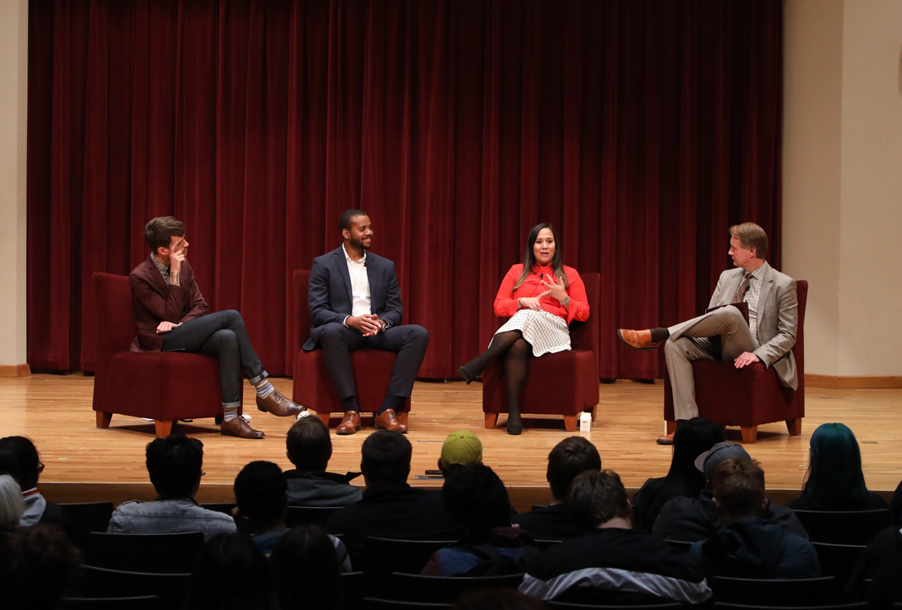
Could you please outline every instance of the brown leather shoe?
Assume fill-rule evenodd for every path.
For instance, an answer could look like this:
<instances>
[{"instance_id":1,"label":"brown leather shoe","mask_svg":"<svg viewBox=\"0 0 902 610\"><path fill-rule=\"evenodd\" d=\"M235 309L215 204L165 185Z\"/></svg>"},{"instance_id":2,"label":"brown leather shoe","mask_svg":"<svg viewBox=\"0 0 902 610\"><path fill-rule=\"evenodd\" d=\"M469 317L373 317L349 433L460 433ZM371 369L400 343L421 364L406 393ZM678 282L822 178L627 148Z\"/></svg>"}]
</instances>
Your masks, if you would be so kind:
<instances>
[{"instance_id":1,"label":"brown leather shoe","mask_svg":"<svg viewBox=\"0 0 902 610\"><path fill-rule=\"evenodd\" d=\"M296 416L307 409L305 407L296 403L282 395L278 391L274 391L266 397L262 399L257 395L256 402L257 407L260 411L269 412L277 416L283 417L288 416Z\"/></svg>"},{"instance_id":2,"label":"brown leather shoe","mask_svg":"<svg viewBox=\"0 0 902 610\"><path fill-rule=\"evenodd\" d=\"M360 430L361 426L361 422L359 413L352 410L344 412L344 416L342 421L336 429L336 434L341 435L350 435Z\"/></svg>"},{"instance_id":3,"label":"brown leather shoe","mask_svg":"<svg viewBox=\"0 0 902 610\"><path fill-rule=\"evenodd\" d=\"M256 430L249 426L247 422L241 417L237 417L221 423L221 434L223 435L251 439L260 439L264 437L264 432Z\"/></svg>"},{"instance_id":4,"label":"brown leather shoe","mask_svg":"<svg viewBox=\"0 0 902 610\"><path fill-rule=\"evenodd\" d=\"M642 350L652 350L657 348L662 342L653 342L651 338L651 332L649 329L641 330L618 329L617 332L619 339L633 349Z\"/></svg>"},{"instance_id":5,"label":"brown leather shoe","mask_svg":"<svg viewBox=\"0 0 902 610\"><path fill-rule=\"evenodd\" d=\"M656 443L660 445L673 445L673 434L667 434L656 439Z\"/></svg>"},{"instance_id":6,"label":"brown leather shoe","mask_svg":"<svg viewBox=\"0 0 902 610\"><path fill-rule=\"evenodd\" d=\"M395 411L392 409L387 409L381 413L375 415L374 420L374 427L402 433L407 433L407 427L397 419Z\"/></svg>"}]
</instances>

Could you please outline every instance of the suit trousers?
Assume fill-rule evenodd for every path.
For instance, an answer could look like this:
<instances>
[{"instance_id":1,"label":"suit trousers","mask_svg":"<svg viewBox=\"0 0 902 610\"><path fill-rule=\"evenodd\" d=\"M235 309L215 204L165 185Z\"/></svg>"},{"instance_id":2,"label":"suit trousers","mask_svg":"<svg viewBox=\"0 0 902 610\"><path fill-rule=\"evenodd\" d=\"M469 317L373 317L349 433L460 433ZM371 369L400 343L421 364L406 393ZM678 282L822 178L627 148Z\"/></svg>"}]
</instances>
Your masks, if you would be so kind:
<instances>
[{"instance_id":1,"label":"suit trousers","mask_svg":"<svg viewBox=\"0 0 902 610\"><path fill-rule=\"evenodd\" d=\"M673 394L674 408L674 416L676 420L687 420L698 416L693 373L691 363L696 360L720 360L726 362L732 361L744 352L751 352L758 348L758 342L752 335L748 325L738 308L726 306L669 328L670 337L665 344L665 356Z\"/></svg>"},{"instance_id":2,"label":"suit trousers","mask_svg":"<svg viewBox=\"0 0 902 610\"><path fill-rule=\"evenodd\" d=\"M365 337L355 329L347 327L340 323L330 323L323 326L320 338L320 343L323 349L325 362L339 399L344 400L356 395L356 388L353 367L350 357L350 352L362 349L374 349L396 352L398 356L393 368L386 395L404 398L410 397L417 373L424 357L429 338L428 331L420 325L406 325L394 326L374 336Z\"/></svg>"},{"instance_id":3,"label":"suit trousers","mask_svg":"<svg viewBox=\"0 0 902 610\"><path fill-rule=\"evenodd\" d=\"M162 350L169 352L182 351L190 353L198 353L215 357L219 360L222 397L223 404L236 407L240 404L242 387L241 372L255 385L268 376L250 342L242 316L237 310L225 310L208 314L184 323L167 333L163 341Z\"/></svg>"}]
</instances>

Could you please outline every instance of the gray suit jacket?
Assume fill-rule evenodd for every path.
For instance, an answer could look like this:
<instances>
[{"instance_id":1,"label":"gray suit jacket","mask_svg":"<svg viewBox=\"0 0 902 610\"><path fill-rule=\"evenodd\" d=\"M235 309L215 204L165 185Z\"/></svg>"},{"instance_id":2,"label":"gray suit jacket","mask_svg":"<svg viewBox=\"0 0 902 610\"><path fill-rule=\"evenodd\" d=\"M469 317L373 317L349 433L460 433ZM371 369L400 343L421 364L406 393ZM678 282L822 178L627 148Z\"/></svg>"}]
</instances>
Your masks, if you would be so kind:
<instances>
[{"instance_id":1,"label":"gray suit jacket","mask_svg":"<svg viewBox=\"0 0 902 610\"><path fill-rule=\"evenodd\" d=\"M757 339L759 346L754 352L766 367L775 369L782 384L796 390L798 385L795 359L791 351L796 341L798 326L798 302L795 280L764 263L767 267L763 278L758 301L758 314ZM722 272L708 307L730 304L745 271L739 267Z\"/></svg>"}]
</instances>

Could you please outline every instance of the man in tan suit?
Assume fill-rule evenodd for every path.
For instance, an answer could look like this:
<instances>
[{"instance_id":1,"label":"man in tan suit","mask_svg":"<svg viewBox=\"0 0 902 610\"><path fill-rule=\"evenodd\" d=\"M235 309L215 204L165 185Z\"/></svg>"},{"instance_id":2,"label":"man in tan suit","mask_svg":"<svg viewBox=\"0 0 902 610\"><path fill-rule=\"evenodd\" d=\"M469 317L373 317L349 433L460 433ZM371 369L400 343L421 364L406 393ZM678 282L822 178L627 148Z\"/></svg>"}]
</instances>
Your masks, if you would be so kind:
<instances>
[{"instance_id":1,"label":"man in tan suit","mask_svg":"<svg viewBox=\"0 0 902 610\"><path fill-rule=\"evenodd\" d=\"M665 354L673 393L675 417L679 422L698 416L691 362L700 359L732 361L738 369L760 361L767 368L774 367L781 384L795 390L798 384L795 361L791 349L796 341L798 322L798 304L795 280L774 269L766 261L767 235L758 224L744 223L730 227L730 255L736 268L722 272L709 304L709 308L720 307L688 321L670 327L641 330L618 329L618 337L633 349L650 350L665 342ZM747 302L749 313L748 325L739 308L726 305ZM671 434L658 439L658 444L673 444Z\"/></svg>"}]
</instances>

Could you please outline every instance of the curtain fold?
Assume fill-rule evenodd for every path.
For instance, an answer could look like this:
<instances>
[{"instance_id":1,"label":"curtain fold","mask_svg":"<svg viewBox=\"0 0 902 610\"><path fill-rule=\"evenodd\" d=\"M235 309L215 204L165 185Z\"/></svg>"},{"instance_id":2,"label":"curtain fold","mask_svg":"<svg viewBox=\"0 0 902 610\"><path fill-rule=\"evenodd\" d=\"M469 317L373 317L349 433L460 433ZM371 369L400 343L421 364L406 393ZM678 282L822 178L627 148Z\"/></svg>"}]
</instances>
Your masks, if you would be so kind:
<instances>
[{"instance_id":1,"label":"curtain fold","mask_svg":"<svg viewBox=\"0 0 902 610\"><path fill-rule=\"evenodd\" d=\"M600 378L656 378L663 374L663 353L634 352L617 342L614 329L671 324L703 310L719 273L729 265L727 227L749 219L760 223L771 237L770 263L780 268L780 164L782 105L782 6L780 0L379 0L33 0L29 4L28 238L28 360L33 370L92 370L97 326L90 277L96 271L126 274L148 255L142 228L150 217L171 214L185 220L198 282L213 309L241 309L256 349L271 374L291 376L296 348L290 274L339 244L338 215L349 207L367 210L376 228L373 251L395 261L405 304L404 321L424 325L432 336L420 376L444 379L486 346L499 321L492 313L493 298L505 270L522 259L525 235L539 221L556 225L566 265L602 275L600 364Z\"/></svg>"}]
</instances>

